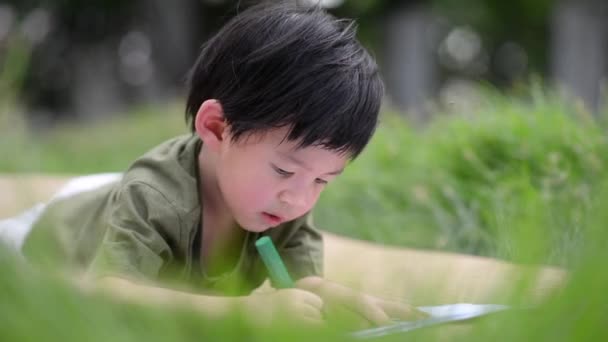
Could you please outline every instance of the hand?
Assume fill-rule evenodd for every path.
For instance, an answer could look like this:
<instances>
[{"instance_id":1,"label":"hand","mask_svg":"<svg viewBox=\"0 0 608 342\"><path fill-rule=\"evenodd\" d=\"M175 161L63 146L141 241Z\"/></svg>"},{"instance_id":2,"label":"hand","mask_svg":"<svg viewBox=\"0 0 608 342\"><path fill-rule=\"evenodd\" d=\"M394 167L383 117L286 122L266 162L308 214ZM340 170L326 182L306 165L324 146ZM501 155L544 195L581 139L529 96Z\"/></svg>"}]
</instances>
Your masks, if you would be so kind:
<instances>
[{"instance_id":1,"label":"hand","mask_svg":"<svg viewBox=\"0 0 608 342\"><path fill-rule=\"evenodd\" d=\"M345 298L341 303L368 321L370 325L378 326L391 324L395 320L416 320L428 317L427 314L408 304L396 301L387 300L353 291L349 299Z\"/></svg>"},{"instance_id":2,"label":"hand","mask_svg":"<svg viewBox=\"0 0 608 342\"><path fill-rule=\"evenodd\" d=\"M392 301L361 293L345 286L322 279L318 277L308 277L298 281L297 286L304 289L317 293L326 301L325 312L329 314L339 313L344 317L345 313L353 314L360 320L358 326L378 326L391 324L393 320L415 320L428 317L428 315L408 304L396 301Z\"/></svg>"},{"instance_id":3,"label":"hand","mask_svg":"<svg viewBox=\"0 0 608 342\"><path fill-rule=\"evenodd\" d=\"M291 320L297 323L305 324L320 325L324 322L322 314L323 300L317 295L309 291L298 289L281 289L266 293L259 293L241 298L242 307L245 311L256 323L269 324L281 319Z\"/></svg>"}]
</instances>

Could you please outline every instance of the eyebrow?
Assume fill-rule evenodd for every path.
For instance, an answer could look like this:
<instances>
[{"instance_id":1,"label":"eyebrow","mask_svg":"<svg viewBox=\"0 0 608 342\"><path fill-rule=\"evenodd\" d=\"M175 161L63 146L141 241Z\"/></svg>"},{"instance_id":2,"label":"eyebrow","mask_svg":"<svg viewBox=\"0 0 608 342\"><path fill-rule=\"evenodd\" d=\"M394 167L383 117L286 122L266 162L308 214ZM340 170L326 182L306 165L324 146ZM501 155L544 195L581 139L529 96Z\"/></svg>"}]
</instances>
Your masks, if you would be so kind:
<instances>
[{"instance_id":1,"label":"eyebrow","mask_svg":"<svg viewBox=\"0 0 608 342\"><path fill-rule=\"evenodd\" d=\"M286 154L281 152L278 153L284 158L288 159L301 167L310 171L310 167L305 163L301 160L290 154ZM341 168L341 169L334 171L326 173L325 175L329 175L334 176L341 174L345 168Z\"/></svg>"}]
</instances>

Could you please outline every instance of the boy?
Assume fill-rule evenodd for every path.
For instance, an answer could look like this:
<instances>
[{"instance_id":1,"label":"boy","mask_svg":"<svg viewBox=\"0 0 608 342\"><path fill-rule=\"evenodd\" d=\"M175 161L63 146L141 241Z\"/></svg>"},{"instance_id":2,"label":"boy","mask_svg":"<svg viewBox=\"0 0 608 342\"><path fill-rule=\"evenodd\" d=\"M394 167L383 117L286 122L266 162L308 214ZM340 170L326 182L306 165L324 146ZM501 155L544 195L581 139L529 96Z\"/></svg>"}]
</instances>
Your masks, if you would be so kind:
<instances>
[{"instance_id":1,"label":"boy","mask_svg":"<svg viewBox=\"0 0 608 342\"><path fill-rule=\"evenodd\" d=\"M367 144L376 126L383 88L376 64L356 39L353 22L335 19L321 10L285 5L257 6L243 12L228 23L205 45L190 74L186 116L191 123L192 134L175 138L160 145L140 158L117 180L106 181L103 186L55 199L44 211L25 240L22 252L31 259L55 259L86 270L110 286L130 295L148 299L188 302L208 314L221 314L235 305L263 320L270 320L278 307L296 318L308 322L321 322L324 304L348 307L374 324L386 324L393 318L410 319L418 314L408 306L371 297L323 279L321 235L314 229L309 215L321 192ZM296 289L281 289L269 294L249 294L268 276L253 243L264 234L272 238L296 283ZM191 284L187 292L151 286L159 281L174 281Z\"/></svg>"}]
</instances>

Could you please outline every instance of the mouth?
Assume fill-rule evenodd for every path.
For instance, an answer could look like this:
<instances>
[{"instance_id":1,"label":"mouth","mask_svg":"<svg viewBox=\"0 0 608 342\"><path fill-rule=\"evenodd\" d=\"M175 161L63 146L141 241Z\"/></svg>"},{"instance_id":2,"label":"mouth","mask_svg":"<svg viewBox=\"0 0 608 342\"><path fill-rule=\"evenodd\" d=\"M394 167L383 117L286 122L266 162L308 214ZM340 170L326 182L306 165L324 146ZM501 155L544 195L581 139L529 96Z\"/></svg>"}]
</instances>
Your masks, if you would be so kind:
<instances>
[{"instance_id":1,"label":"mouth","mask_svg":"<svg viewBox=\"0 0 608 342\"><path fill-rule=\"evenodd\" d=\"M283 220L282 217L266 212L263 212L262 215L266 221L272 225L276 225L280 224Z\"/></svg>"}]
</instances>

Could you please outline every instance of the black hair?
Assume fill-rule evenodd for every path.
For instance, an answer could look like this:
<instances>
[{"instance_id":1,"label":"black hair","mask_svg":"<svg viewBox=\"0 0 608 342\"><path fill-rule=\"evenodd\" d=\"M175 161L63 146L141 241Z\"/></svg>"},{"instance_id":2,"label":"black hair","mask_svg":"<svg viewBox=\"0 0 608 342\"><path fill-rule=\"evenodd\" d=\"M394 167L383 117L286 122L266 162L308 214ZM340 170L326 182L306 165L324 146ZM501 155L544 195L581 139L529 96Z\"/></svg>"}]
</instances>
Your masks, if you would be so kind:
<instances>
[{"instance_id":1,"label":"black hair","mask_svg":"<svg viewBox=\"0 0 608 342\"><path fill-rule=\"evenodd\" d=\"M356 27L353 20L337 19L318 7L310 7L287 3L253 6L234 17L206 43L189 75L189 92L186 108L186 116L194 132L194 119L201 104L208 99L219 99L235 141L247 134L263 132L273 128L290 127L286 140L299 142L298 147L319 146L355 157L364 149L374 132L384 91L377 64L356 38Z\"/></svg>"}]
</instances>

